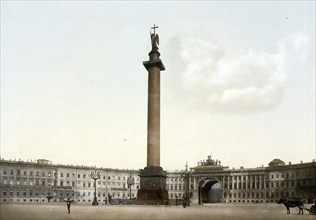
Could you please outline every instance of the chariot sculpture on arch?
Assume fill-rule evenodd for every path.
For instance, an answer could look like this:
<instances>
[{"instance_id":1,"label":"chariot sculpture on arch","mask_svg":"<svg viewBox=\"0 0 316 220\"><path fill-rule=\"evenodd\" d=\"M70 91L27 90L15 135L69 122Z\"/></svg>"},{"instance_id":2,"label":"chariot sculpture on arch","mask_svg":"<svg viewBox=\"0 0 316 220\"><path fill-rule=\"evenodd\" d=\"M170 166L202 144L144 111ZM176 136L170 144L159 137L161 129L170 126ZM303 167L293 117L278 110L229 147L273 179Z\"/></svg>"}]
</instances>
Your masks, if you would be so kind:
<instances>
[{"instance_id":1,"label":"chariot sculpture on arch","mask_svg":"<svg viewBox=\"0 0 316 220\"><path fill-rule=\"evenodd\" d=\"M156 27L154 23L154 27L150 28L154 30L153 33L150 31L151 41L152 47L152 51L158 51L159 47L158 49L159 41L159 35L155 33L155 29L159 27L157 25Z\"/></svg>"}]
</instances>

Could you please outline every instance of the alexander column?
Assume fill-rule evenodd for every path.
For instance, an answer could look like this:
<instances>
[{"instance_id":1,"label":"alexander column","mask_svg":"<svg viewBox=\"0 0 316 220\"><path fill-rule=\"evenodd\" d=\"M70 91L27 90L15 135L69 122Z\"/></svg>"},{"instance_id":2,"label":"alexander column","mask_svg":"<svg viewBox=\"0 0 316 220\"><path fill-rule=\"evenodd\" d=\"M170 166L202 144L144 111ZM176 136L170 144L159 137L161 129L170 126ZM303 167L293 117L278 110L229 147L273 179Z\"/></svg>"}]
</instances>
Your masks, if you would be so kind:
<instances>
[{"instance_id":1,"label":"alexander column","mask_svg":"<svg viewBox=\"0 0 316 220\"><path fill-rule=\"evenodd\" d=\"M166 180L167 176L165 171L160 166L160 71L166 70L160 58L160 54L158 51L159 37L154 30L159 27L155 26L150 29L153 29L153 33L150 31L152 49L149 54L149 61L144 61L143 64L148 72L148 107L147 130L147 166L142 170L140 170L140 189L138 190L137 199L143 201L148 204L168 204L168 193L166 189Z\"/></svg>"}]
</instances>

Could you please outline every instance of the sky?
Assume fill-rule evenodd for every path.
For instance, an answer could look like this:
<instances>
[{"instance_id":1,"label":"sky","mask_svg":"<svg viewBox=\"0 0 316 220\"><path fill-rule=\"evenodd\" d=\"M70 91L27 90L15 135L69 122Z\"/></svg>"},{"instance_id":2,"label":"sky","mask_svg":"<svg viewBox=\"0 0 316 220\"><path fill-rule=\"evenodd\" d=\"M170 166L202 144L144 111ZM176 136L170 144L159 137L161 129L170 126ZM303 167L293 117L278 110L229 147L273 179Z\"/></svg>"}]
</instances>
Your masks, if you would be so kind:
<instances>
[{"instance_id":1,"label":"sky","mask_svg":"<svg viewBox=\"0 0 316 220\"><path fill-rule=\"evenodd\" d=\"M161 166L166 170L184 170L186 161L190 167L196 166L198 161L206 159L208 155L220 160L223 166L253 168L267 165L276 157L287 163L311 162L316 157L315 138L315 1L9 1L1 1L1 159L24 160L49 159L55 164L71 164L126 169L142 169L146 166L147 130L147 87L148 73L141 62L147 61L150 48L150 29L155 23L159 28L155 30L159 37L159 51L166 70L161 72Z\"/></svg>"}]
</instances>

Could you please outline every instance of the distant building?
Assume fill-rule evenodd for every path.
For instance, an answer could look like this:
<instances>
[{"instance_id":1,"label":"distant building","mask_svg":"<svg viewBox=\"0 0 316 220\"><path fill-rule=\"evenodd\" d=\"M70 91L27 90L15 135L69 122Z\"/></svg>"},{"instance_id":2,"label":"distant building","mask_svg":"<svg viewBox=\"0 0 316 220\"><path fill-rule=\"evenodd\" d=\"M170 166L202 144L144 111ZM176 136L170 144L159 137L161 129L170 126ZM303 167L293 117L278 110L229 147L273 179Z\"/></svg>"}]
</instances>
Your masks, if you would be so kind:
<instances>
[{"instance_id":1,"label":"distant building","mask_svg":"<svg viewBox=\"0 0 316 220\"><path fill-rule=\"evenodd\" d=\"M198 203L210 203L219 201L225 203L249 203L253 202L258 203L266 203L275 202L280 198L299 199L306 203L306 202L310 203L316 200L316 163L314 159L313 162L296 164L291 164L285 165L285 163L277 158L271 162L270 162L268 167L263 167L247 169L240 167L240 169L229 169L226 167L219 165L199 166L191 168L192 176L190 184L193 186L191 201Z\"/></svg>"},{"instance_id":2,"label":"distant building","mask_svg":"<svg viewBox=\"0 0 316 220\"><path fill-rule=\"evenodd\" d=\"M170 204L175 204L175 201L184 198L188 192L193 203L213 203L217 202L228 203L274 203L280 198L300 199L306 203L316 200L316 163L314 159L313 162L286 165L283 161L276 159L269 163L269 167L230 169L217 163L202 163L198 166L190 169L189 181L186 181L185 171L167 171L168 178L166 184L169 195ZM43 159L33 162L15 161L0 159L0 203L44 203L63 202L65 198L70 197L80 204L92 204L94 193L94 180L90 179L91 172L95 171L95 167L64 165L54 164L50 161ZM138 170L132 170L101 168L96 169L100 174L100 178L97 182L97 196L99 204L106 204L110 198L112 202L117 201L123 201L129 199L130 197L135 199L140 185ZM131 195L127 184L127 180L130 175L134 178L134 183L131 188Z\"/></svg>"},{"instance_id":3,"label":"distant building","mask_svg":"<svg viewBox=\"0 0 316 220\"><path fill-rule=\"evenodd\" d=\"M91 167L67 165L59 165L53 164L49 161L40 159L35 162L31 162L0 160L0 202L3 203L7 202L12 203L23 203L62 202L69 197L73 199L78 203L92 203L94 194L94 181L90 177L91 172L95 171L95 167ZM127 179L131 174L135 183L131 187L131 197L135 199L139 185L138 171L132 170L125 170L98 168L97 171L101 173L100 178L97 182L97 195L99 204L106 203L111 198L112 200L119 199L123 200L130 198L130 191L127 184Z\"/></svg>"}]
</instances>

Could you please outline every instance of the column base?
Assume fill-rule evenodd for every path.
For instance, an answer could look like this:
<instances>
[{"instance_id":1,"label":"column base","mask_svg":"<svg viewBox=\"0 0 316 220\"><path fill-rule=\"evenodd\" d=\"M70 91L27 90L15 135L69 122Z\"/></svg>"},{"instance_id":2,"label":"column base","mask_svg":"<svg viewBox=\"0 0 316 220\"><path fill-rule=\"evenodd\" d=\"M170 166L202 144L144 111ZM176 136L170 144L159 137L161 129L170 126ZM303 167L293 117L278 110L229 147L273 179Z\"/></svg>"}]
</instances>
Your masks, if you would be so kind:
<instances>
[{"instance_id":1,"label":"column base","mask_svg":"<svg viewBox=\"0 0 316 220\"><path fill-rule=\"evenodd\" d=\"M166 180L167 176L165 171L160 167L153 166L149 166L141 170L139 175L140 177L140 189L138 190L137 197L138 202L146 204L168 204L168 192L166 189Z\"/></svg>"},{"instance_id":2,"label":"column base","mask_svg":"<svg viewBox=\"0 0 316 220\"><path fill-rule=\"evenodd\" d=\"M138 202L149 205L154 205L158 204L163 205L168 205L169 203L168 195L168 191L164 189L139 189L137 194L137 198Z\"/></svg>"}]
</instances>

